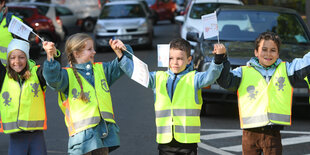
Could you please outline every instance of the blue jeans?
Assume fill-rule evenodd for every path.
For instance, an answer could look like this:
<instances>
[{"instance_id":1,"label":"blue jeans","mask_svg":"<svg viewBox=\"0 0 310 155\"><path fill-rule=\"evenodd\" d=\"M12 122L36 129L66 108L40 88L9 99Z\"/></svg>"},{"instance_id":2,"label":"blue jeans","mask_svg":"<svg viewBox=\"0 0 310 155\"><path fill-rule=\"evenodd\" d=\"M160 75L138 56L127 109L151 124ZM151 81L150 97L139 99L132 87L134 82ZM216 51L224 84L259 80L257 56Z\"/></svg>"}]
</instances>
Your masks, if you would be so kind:
<instances>
[{"instance_id":1,"label":"blue jeans","mask_svg":"<svg viewBox=\"0 0 310 155\"><path fill-rule=\"evenodd\" d=\"M37 130L33 132L24 131L10 134L10 140L8 154L11 155L47 155L47 153L45 141L44 134L42 130Z\"/></svg>"}]
</instances>

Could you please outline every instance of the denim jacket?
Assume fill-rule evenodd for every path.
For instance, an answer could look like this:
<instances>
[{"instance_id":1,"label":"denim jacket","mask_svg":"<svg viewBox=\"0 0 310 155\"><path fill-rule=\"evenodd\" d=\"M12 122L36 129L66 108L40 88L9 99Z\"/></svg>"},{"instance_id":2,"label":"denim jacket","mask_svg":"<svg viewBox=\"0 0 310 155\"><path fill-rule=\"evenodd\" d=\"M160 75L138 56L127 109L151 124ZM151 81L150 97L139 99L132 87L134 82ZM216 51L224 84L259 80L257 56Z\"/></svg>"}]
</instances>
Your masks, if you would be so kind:
<instances>
[{"instance_id":1,"label":"denim jacket","mask_svg":"<svg viewBox=\"0 0 310 155\"><path fill-rule=\"evenodd\" d=\"M222 64L215 64L213 60L209 68L209 69L204 72L196 72L194 77L195 93L196 95L195 100L197 104L199 103L197 95L197 90L210 85L215 82L218 77L220 76L223 66ZM193 70L193 65L192 63L188 65L187 65L186 69L178 74L174 74L170 69L166 72L170 75L169 76L167 83L167 90L170 98L172 101L174 91L181 77ZM124 57L124 61L121 61L120 64L121 69L124 71L127 76L131 77L131 76L133 72L133 62L131 59L125 58ZM149 83L148 88L153 88L154 98L156 97L156 71L152 72L149 72Z\"/></svg>"},{"instance_id":2,"label":"denim jacket","mask_svg":"<svg viewBox=\"0 0 310 155\"><path fill-rule=\"evenodd\" d=\"M309 73L310 75L310 52L306 54L305 54L303 58L296 58L291 62L284 62L286 63L286 67L289 80L293 87L297 81L303 80ZM229 61L225 61L224 63L224 67L221 75L217 81L220 86L224 88L232 91L236 91L238 88L241 82L242 76L242 71L241 67L238 67L233 70L230 70L230 65ZM257 58L253 57L247 62L247 66L251 66L253 67L265 78L266 82L270 82L269 81L273 75L277 67L282 61L279 57L274 64L267 68L264 67L260 65Z\"/></svg>"}]
</instances>

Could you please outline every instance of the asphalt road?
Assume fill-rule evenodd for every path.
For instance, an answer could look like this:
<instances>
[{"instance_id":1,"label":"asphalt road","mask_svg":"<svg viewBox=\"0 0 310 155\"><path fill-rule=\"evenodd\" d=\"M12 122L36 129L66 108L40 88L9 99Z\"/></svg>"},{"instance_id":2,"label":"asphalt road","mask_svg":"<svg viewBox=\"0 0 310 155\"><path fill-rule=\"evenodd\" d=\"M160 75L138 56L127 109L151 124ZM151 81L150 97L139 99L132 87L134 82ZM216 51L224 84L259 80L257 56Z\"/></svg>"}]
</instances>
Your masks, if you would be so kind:
<instances>
[{"instance_id":1,"label":"asphalt road","mask_svg":"<svg viewBox=\"0 0 310 155\"><path fill-rule=\"evenodd\" d=\"M120 128L121 147L110 154L112 155L157 155L157 145L155 141L156 136L155 126L154 105L154 98L152 90L144 87L131 80L124 75L110 87L111 91L116 120ZM241 137L242 133L239 126L239 122L237 106L233 104L207 104L207 116L201 117L201 137L202 143L199 143L198 155L229 154L241 155ZM292 127L288 127L282 132L283 154L285 155L310 154L310 105L306 106L302 106L294 107L292 123ZM48 155L61 155L66 154L68 137L67 130L64 123L64 118L58 106L57 99L57 93L48 88L46 94L46 100L48 123L48 129L45 133L46 142L48 151ZM143 61L147 63L150 71L159 70L166 70L166 68L156 68L157 61L156 44L167 44L173 37L178 37L179 27L168 22L162 22L155 26L155 36L152 50L146 50L134 48L135 55ZM9 139L8 135L0 134L0 155L7 154ZM115 58L114 52L101 52L97 51L96 61L109 61ZM37 62L41 64L45 57L41 57ZM64 65L66 60L64 57Z\"/></svg>"}]
</instances>

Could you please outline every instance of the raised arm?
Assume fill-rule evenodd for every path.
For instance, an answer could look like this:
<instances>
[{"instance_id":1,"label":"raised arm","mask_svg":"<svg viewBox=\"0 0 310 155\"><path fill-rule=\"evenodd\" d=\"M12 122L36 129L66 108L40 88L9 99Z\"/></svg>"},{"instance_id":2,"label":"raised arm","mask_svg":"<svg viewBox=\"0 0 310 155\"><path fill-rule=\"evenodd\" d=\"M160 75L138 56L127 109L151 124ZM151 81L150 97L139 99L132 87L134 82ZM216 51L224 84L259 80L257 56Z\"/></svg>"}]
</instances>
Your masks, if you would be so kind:
<instances>
[{"instance_id":1,"label":"raised arm","mask_svg":"<svg viewBox=\"0 0 310 155\"><path fill-rule=\"evenodd\" d=\"M226 49L224 45L222 44L215 44L214 47L213 54L215 54L214 59L211 63L209 67L206 71L196 73L195 77L196 85L196 86L199 90L200 88L208 86L215 82L216 80L220 75L222 71L223 66L222 63L226 58L225 53L226 55Z\"/></svg>"},{"instance_id":2,"label":"raised arm","mask_svg":"<svg viewBox=\"0 0 310 155\"><path fill-rule=\"evenodd\" d=\"M110 39L109 42L110 45L113 50L119 59L123 56L123 52L121 51L126 50L126 47L123 43L123 42L117 39L118 40L114 40Z\"/></svg>"},{"instance_id":3,"label":"raised arm","mask_svg":"<svg viewBox=\"0 0 310 155\"><path fill-rule=\"evenodd\" d=\"M43 47L47 54L47 59L48 60L44 61L43 68L43 75L47 83L51 88L55 90L64 92L67 90L68 86L68 76L66 70L61 68L61 66L59 62L54 60L54 56L56 52L56 49L54 43L50 42L43 42Z\"/></svg>"}]
</instances>

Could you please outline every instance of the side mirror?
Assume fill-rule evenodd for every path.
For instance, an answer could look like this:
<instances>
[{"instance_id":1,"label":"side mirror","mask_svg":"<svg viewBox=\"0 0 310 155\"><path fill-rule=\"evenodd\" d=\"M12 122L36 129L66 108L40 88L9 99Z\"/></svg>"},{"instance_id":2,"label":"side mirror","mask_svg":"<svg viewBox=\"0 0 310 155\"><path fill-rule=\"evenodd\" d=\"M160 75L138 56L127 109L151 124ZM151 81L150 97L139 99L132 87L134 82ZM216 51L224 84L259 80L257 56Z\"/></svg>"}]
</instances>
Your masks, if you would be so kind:
<instances>
[{"instance_id":1,"label":"side mirror","mask_svg":"<svg viewBox=\"0 0 310 155\"><path fill-rule=\"evenodd\" d=\"M186 38L188 41L199 42L199 33L195 32L189 32L186 34Z\"/></svg>"},{"instance_id":2,"label":"side mirror","mask_svg":"<svg viewBox=\"0 0 310 155\"><path fill-rule=\"evenodd\" d=\"M176 22L183 24L185 19L183 15L179 16L176 16L175 19Z\"/></svg>"}]
</instances>

